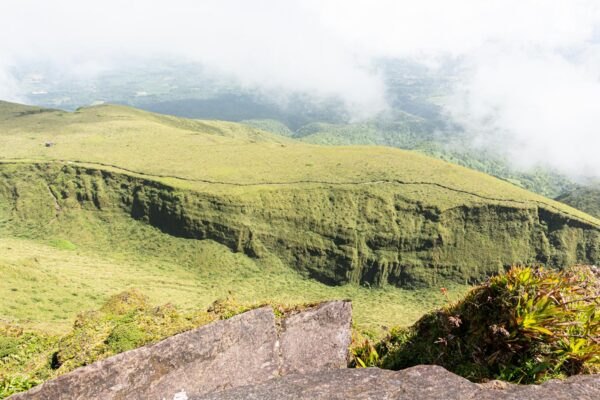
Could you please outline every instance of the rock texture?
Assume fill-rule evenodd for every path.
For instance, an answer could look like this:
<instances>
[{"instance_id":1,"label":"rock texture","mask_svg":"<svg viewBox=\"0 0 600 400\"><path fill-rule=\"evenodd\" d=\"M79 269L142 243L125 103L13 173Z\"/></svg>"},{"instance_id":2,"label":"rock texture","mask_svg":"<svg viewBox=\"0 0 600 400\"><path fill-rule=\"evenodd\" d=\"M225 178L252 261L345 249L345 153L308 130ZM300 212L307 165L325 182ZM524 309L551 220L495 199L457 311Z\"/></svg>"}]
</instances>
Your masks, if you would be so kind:
<instances>
[{"instance_id":1,"label":"rock texture","mask_svg":"<svg viewBox=\"0 0 600 400\"><path fill-rule=\"evenodd\" d=\"M351 303L328 302L315 309L293 315L281 321L280 351L281 355L281 374L302 373L325 369L344 368L348 365L347 355L351 340L351 336L347 333L351 331Z\"/></svg>"},{"instance_id":2,"label":"rock texture","mask_svg":"<svg viewBox=\"0 0 600 400\"><path fill-rule=\"evenodd\" d=\"M59 400L90 399L115 400L187 398L239 386L259 383L290 372L312 372L347 366L351 331L351 306L349 302L337 301L322 304L312 309L289 316L277 322L271 308L261 308L172 337L156 344L129 351L68 373L24 393L12 396L11 399L48 399Z\"/></svg>"},{"instance_id":3,"label":"rock texture","mask_svg":"<svg viewBox=\"0 0 600 400\"><path fill-rule=\"evenodd\" d=\"M256 385L242 387L198 397L191 397L190 400L290 400L294 399L361 400L430 400L434 399L455 400L496 400L505 399L516 400L563 399L594 400L600 398L600 376L577 376L564 381L552 381L539 385L530 385L524 386L494 383L482 385L473 383L438 366L418 366L401 371L390 371L373 368L365 369L341 369L318 373L291 375Z\"/></svg>"}]
</instances>

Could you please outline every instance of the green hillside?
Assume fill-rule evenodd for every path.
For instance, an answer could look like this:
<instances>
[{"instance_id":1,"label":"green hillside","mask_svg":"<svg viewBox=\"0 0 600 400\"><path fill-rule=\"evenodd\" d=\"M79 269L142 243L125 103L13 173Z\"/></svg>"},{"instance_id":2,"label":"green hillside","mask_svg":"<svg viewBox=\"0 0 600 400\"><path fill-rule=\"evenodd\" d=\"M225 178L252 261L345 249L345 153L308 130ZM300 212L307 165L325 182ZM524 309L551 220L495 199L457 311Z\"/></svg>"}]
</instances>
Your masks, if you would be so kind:
<instances>
[{"instance_id":1,"label":"green hillside","mask_svg":"<svg viewBox=\"0 0 600 400\"><path fill-rule=\"evenodd\" d=\"M556 200L564 203L587 213L600 219L600 188L597 186L590 186L588 187L581 187L557 197Z\"/></svg>"},{"instance_id":2,"label":"green hillside","mask_svg":"<svg viewBox=\"0 0 600 400\"><path fill-rule=\"evenodd\" d=\"M553 266L600 262L600 220L487 175L412 152L382 147L354 146L341 147L312 145L229 122L189 120L155 114L120 106L85 107L73 113L2 103L0 109L0 265L4 278L0 290L4 299L0 317L58 327L80 310L96 307L109 295L135 285L158 303L171 301L185 308L202 307L230 292L243 301L272 300L291 303L329 298L354 298L358 324L369 327L410 322L444 300L438 290L443 284L460 293L466 285L515 263L543 263ZM395 287L424 289L409 292Z\"/></svg>"},{"instance_id":3,"label":"green hillside","mask_svg":"<svg viewBox=\"0 0 600 400\"><path fill-rule=\"evenodd\" d=\"M470 168L508 181L516 185L544 196L552 198L574 189L577 185L566 177L554 171L542 168L524 172L512 167L510 161L494 151L472 148L473 138L463 133L444 130L443 128L432 125L431 121L398 111L390 115L359 123L351 123L347 124L316 122L305 125L294 132L288 132L280 122L271 120L251 120L242 122L253 127L295 138L307 143L330 145L382 145L417 151L427 155Z\"/></svg>"},{"instance_id":4,"label":"green hillside","mask_svg":"<svg viewBox=\"0 0 600 400\"><path fill-rule=\"evenodd\" d=\"M543 203L548 207L594 224L598 221L561 204L522 190L512 185L479 173L411 152L383 147L345 146L332 147L307 144L234 123L215 121L189 120L150 113L122 106L99 106L86 108L70 113L4 103L0 105L0 133L3 144L0 155L3 160L36 161L68 161L116 167L121 172L129 171L158 178L170 178L174 186L205 190L208 184L220 183L211 187L211 191L241 191L235 187L245 186L244 192L271 186L304 185L377 185L395 184L402 193L410 193L416 190L405 186L419 186L426 191L438 189L448 193L444 196L431 196L419 200L424 204L439 206L443 210L463 203L498 202L504 201L515 202ZM53 143L50 147L43 146L47 142Z\"/></svg>"}]
</instances>

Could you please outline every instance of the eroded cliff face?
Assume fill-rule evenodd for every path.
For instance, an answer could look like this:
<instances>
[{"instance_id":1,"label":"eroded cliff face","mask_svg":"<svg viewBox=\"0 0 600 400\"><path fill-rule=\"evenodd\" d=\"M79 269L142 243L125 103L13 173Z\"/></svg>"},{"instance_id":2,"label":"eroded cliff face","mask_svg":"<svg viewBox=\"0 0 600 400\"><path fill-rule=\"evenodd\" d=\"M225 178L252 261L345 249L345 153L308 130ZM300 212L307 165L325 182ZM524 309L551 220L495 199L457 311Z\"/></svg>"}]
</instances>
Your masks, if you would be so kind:
<instances>
[{"instance_id":1,"label":"eroded cliff face","mask_svg":"<svg viewBox=\"0 0 600 400\"><path fill-rule=\"evenodd\" d=\"M434 285L441 277L463 282L477 281L512 264L537 263L558 267L576 263L597 264L600 260L600 229L595 226L537 205L469 201L465 205L446 209L427 205L431 202L409 200L395 184L359 185L296 184L269 186L220 188L216 190L181 189L141 177L80 166L59 164L1 164L0 169L0 226L18 220L24 225L29 220L51 220L77 210L111 213L123 213L152 225L171 235L202 240L211 239L252 257L262 257L270 252L289 266L327 284L359 283L377 286L387 283L403 287Z\"/></svg>"}]
</instances>

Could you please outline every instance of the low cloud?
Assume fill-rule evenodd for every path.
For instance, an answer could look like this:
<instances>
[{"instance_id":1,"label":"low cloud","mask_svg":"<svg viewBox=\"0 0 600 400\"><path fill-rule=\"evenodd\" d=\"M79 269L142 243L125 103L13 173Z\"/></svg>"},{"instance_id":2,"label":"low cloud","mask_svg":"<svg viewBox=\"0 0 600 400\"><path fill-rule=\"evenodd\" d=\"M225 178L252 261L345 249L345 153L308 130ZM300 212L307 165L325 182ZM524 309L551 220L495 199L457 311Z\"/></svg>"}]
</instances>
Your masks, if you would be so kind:
<instances>
[{"instance_id":1,"label":"low cloud","mask_svg":"<svg viewBox=\"0 0 600 400\"><path fill-rule=\"evenodd\" d=\"M243 86L259 88L267 93L306 92L317 98L340 97L350 112L359 117L372 115L386 108L384 81L376 66L379 59L411 59L434 69L449 60L460 65L460 73L444 106L447 113L473 135L476 146L502 147L517 165L524 167L546 164L574 175L600 175L600 158L593 153L599 146L600 96L600 15L596 1L510 0L405 1L271 0L234 0L212 1L173 0L167 3L135 0L108 0L93 3L71 0L2 0L0 7L0 98L19 100L19 86L14 71L23 66L44 63L70 74L89 76L121 66L133 60L166 59L176 62L194 62L235 79Z\"/></svg>"},{"instance_id":2,"label":"low cloud","mask_svg":"<svg viewBox=\"0 0 600 400\"><path fill-rule=\"evenodd\" d=\"M449 115L473 135L474 145L503 151L517 167L526 169L540 165L555 168L572 176L600 176L600 159L597 154L600 143L600 92L598 48L589 48L584 53L569 57L541 50L535 55L521 51L501 53L505 57L493 57L485 53L478 56L464 72L465 77L456 85L454 95L446 105Z\"/></svg>"}]
</instances>

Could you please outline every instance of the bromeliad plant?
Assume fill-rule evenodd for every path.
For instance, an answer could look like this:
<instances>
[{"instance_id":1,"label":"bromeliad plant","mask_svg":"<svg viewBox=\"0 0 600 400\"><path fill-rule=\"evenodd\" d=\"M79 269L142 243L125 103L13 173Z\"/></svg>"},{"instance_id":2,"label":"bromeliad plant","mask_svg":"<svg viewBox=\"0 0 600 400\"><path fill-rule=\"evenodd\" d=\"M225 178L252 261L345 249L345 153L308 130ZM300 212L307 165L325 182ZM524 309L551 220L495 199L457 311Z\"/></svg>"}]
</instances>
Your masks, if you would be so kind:
<instances>
[{"instance_id":1,"label":"bromeliad plant","mask_svg":"<svg viewBox=\"0 0 600 400\"><path fill-rule=\"evenodd\" d=\"M428 314L409 329L392 331L386 339L373 347L381 358L377 364L385 368L398 369L420 364L437 364L475 381L498 379L521 383L537 383L551 378L600 371L600 281L595 267L577 266L560 271L537 268L514 267L504 274L492 278L484 284L473 289L464 299L441 310Z\"/></svg>"},{"instance_id":2,"label":"bromeliad plant","mask_svg":"<svg viewBox=\"0 0 600 400\"><path fill-rule=\"evenodd\" d=\"M370 367L377 366L379 362L379 355L377 350L373 344L369 339L366 339L358 345L354 342L351 351L351 356L350 367L361 368L365 368Z\"/></svg>"}]
</instances>

